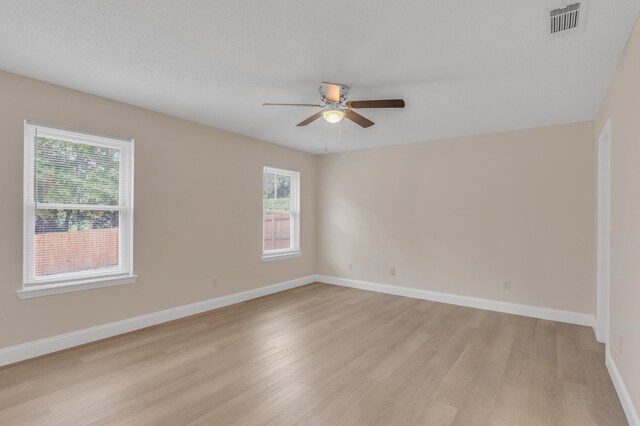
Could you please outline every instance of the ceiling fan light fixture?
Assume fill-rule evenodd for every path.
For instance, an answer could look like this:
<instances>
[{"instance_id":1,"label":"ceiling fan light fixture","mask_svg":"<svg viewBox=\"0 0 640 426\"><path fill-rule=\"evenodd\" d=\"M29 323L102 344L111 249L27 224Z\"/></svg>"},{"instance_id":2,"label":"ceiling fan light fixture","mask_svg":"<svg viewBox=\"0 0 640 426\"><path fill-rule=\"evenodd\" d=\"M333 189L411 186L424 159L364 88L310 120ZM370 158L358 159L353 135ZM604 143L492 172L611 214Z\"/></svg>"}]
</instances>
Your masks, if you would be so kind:
<instances>
[{"instance_id":1,"label":"ceiling fan light fixture","mask_svg":"<svg viewBox=\"0 0 640 426\"><path fill-rule=\"evenodd\" d=\"M334 124L340 122L344 117L344 111L335 106L333 107L327 107L322 113L322 118L329 123Z\"/></svg>"}]
</instances>

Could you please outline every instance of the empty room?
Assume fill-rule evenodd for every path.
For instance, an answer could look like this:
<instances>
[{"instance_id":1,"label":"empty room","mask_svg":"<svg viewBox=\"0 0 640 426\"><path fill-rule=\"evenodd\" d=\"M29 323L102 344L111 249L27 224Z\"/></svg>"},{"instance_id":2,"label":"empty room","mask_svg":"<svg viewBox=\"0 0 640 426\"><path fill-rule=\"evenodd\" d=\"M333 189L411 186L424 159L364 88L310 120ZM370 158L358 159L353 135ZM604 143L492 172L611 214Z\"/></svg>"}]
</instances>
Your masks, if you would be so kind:
<instances>
[{"instance_id":1,"label":"empty room","mask_svg":"<svg viewBox=\"0 0 640 426\"><path fill-rule=\"evenodd\" d=\"M424 1L355 0L333 3L312 1L0 0L0 389L0 425L640 425L640 0Z\"/></svg>"}]
</instances>

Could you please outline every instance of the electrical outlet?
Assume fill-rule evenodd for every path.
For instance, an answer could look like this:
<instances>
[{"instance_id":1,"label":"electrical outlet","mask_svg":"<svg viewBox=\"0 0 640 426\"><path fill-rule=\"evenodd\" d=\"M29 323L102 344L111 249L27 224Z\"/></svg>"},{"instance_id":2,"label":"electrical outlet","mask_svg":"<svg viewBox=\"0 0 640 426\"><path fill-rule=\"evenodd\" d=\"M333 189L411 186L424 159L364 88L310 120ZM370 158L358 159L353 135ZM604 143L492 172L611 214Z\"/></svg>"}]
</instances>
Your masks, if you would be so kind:
<instances>
[{"instance_id":1,"label":"electrical outlet","mask_svg":"<svg viewBox=\"0 0 640 426\"><path fill-rule=\"evenodd\" d=\"M217 287L218 285L218 281L217 277L213 277L211 283L211 287Z\"/></svg>"},{"instance_id":2,"label":"electrical outlet","mask_svg":"<svg viewBox=\"0 0 640 426\"><path fill-rule=\"evenodd\" d=\"M351 263L348 264L348 269L350 272L353 271L353 264Z\"/></svg>"},{"instance_id":3,"label":"electrical outlet","mask_svg":"<svg viewBox=\"0 0 640 426\"><path fill-rule=\"evenodd\" d=\"M623 348L624 340L622 336L620 336L619 339L619 353L622 354L623 354Z\"/></svg>"},{"instance_id":4,"label":"electrical outlet","mask_svg":"<svg viewBox=\"0 0 640 426\"><path fill-rule=\"evenodd\" d=\"M502 286L503 290L507 290L505 291L511 290L511 282L509 281L504 281Z\"/></svg>"},{"instance_id":5,"label":"electrical outlet","mask_svg":"<svg viewBox=\"0 0 640 426\"><path fill-rule=\"evenodd\" d=\"M395 267L391 267L389 270L389 275L391 276L395 276L396 274L396 269Z\"/></svg>"}]
</instances>

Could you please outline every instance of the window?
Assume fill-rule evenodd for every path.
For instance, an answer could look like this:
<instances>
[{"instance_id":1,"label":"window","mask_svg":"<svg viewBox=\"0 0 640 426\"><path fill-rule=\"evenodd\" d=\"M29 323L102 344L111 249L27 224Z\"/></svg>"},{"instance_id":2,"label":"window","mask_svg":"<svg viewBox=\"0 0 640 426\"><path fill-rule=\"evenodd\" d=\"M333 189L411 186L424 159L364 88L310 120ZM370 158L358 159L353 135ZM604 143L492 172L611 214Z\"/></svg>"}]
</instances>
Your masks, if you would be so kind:
<instances>
[{"instance_id":1,"label":"window","mask_svg":"<svg viewBox=\"0 0 640 426\"><path fill-rule=\"evenodd\" d=\"M267 261L300 256L299 231L299 223L300 219L299 210L299 172L268 167L264 167L263 176L263 260Z\"/></svg>"},{"instance_id":2,"label":"window","mask_svg":"<svg viewBox=\"0 0 640 426\"><path fill-rule=\"evenodd\" d=\"M132 282L136 279L132 272L133 176L133 140L125 140L72 131L25 122L24 233L24 266L23 289L19 294L21 298Z\"/></svg>"}]
</instances>

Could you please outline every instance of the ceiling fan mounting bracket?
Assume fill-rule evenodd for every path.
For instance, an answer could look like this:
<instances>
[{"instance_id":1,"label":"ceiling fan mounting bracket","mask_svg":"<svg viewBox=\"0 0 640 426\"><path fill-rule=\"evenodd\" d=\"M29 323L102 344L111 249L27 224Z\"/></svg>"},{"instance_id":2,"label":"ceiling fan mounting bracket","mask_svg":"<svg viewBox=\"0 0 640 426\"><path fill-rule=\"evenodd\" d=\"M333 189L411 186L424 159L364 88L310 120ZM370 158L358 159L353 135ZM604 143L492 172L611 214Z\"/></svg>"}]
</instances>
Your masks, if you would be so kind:
<instances>
[{"instance_id":1,"label":"ceiling fan mounting bracket","mask_svg":"<svg viewBox=\"0 0 640 426\"><path fill-rule=\"evenodd\" d=\"M328 105L329 104L334 104L338 105L343 108L346 106L346 102L349 91L349 86L339 83L332 83L324 82L319 86L318 90L320 94L323 103ZM326 88L328 83L335 86L339 86L340 90L339 101L335 103L326 97Z\"/></svg>"}]
</instances>

